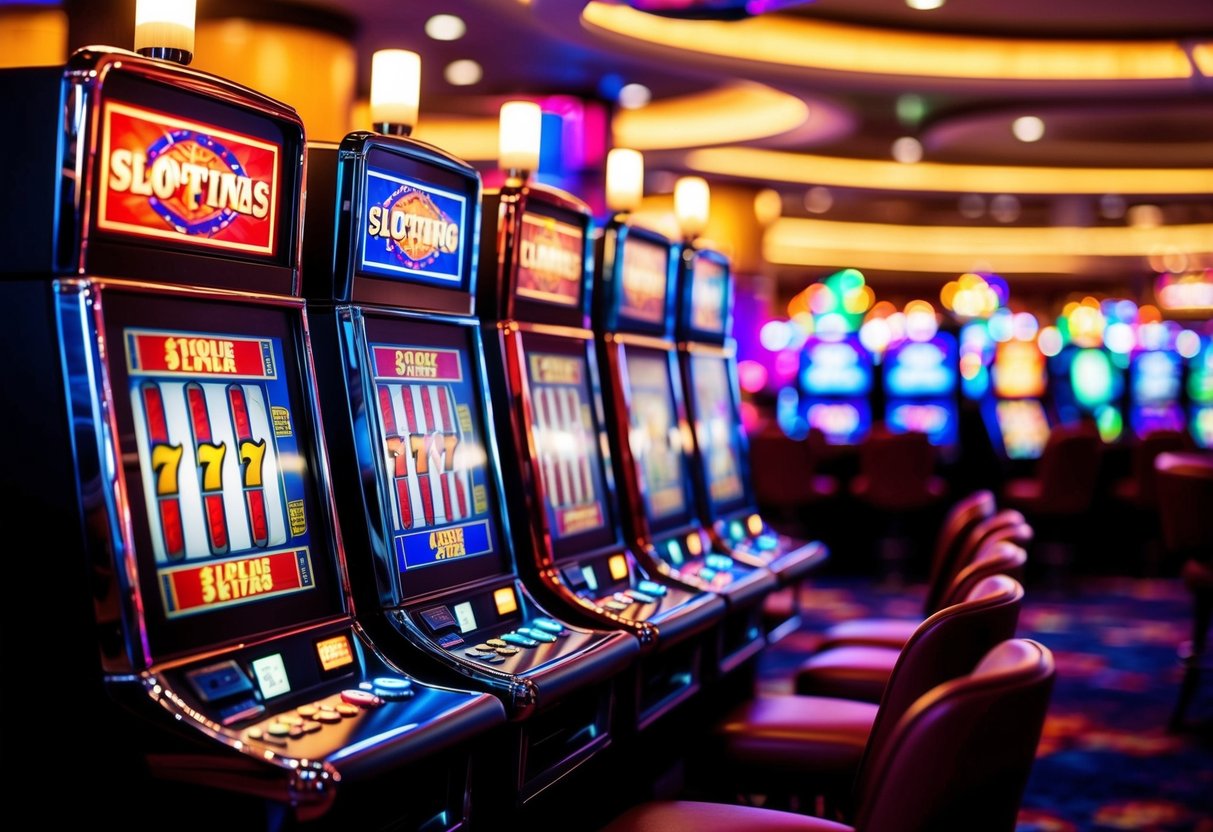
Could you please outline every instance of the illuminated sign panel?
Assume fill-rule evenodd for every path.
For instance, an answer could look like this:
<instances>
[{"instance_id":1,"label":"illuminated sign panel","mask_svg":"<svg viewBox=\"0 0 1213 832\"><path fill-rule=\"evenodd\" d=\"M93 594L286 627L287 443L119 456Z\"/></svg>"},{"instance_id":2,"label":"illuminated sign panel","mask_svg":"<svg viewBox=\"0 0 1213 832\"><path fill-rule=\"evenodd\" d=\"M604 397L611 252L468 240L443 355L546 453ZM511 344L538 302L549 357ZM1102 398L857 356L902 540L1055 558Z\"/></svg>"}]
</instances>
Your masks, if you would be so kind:
<instances>
[{"instance_id":1,"label":"illuminated sign panel","mask_svg":"<svg viewBox=\"0 0 1213 832\"><path fill-rule=\"evenodd\" d=\"M519 296L564 306L577 306L581 303L584 278L584 234L582 228L551 218L529 213L523 215L517 255L518 263L516 292Z\"/></svg>"},{"instance_id":2,"label":"illuminated sign panel","mask_svg":"<svg viewBox=\"0 0 1213 832\"><path fill-rule=\"evenodd\" d=\"M706 257L697 257L694 261L692 273L690 324L694 329L705 332L724 334L726 323L726 314L728 273L724 265Z\"/></svg>"},{"instance_id":3,"label":"illuminated sign panel","mask_svg":"<svg viewBox=\"0 0 1213 832\"><path fill-rule=\"evenodd\" d=\"M101 161L96 227L102 231L177 242L226 251L273 255L277 242L280 147L262 140L150 110L108 101L102 112Z\"/></svg>"},{"instance_id":4,"label":"illuminated sign panel","mask_svg":"<svg viewBox=\"0 0 1213 832\"><path fill-rule=\"evenodd\" d=\"M464 253L461 249L467 220L467 197L368 167L365 187L366 209L363 215L361 268L369 273L386 277L412 279L434 284L459 286L463 283Z\"/></svg>"}]
</instances>

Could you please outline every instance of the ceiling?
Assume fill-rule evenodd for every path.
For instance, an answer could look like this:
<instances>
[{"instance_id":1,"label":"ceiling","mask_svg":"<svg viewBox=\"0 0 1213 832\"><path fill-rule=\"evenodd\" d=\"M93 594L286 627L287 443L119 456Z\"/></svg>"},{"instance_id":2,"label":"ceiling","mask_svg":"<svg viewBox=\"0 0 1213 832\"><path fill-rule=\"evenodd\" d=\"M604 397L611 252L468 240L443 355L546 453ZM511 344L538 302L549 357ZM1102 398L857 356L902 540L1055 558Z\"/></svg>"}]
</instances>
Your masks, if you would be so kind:
<instances>
[{"instance_id":1,"label":"ceiling","mask_svg":"<svg viewBox=\"0 0 1213 832\"><path fill-rule=\"evenodd\" d=\"M772 187L781 192L784 218L906 226L1122 228L1147 216L1133 207L1152 204L1147 223L1210 229L1208 243L1196 243L1189 265L1213 266L1213 113L1213 1L1196 0L950 0L936 10L914 11L901 0L823 0L757 4L777 10L739 21L686 21L636 12L620 0L590 4L603 14L588 25L581 19L586 0L452 0L424 5L387 0L310 0L309 4L344 13L356 21L361 92L369 90L370 54L378 48L403 47L423 55L422 114L492 115L508 96L566 94L599 100L612 96L622 83L641 83L653 90L650 108L739 82L759 83L807 103L809 116L795 129L712 144L712 151L743 144L754 167L721 156L710 165L689 146L645 150L649 189L669 188L673 174L698 173L710 179ZM1137 286L1150 273L1144 256L1062 258L1071 285ZM460 40L440 43L424 35L425 19L438 12L459 15L468 27ZM916 179L888 167L895 139L917 138L923 155ZM875 275L912 285L934 286L955 274L915 267L873 269ZM443 79L441 67L468 57L483 65L483 78L471 86L452 86ZM784 289L799 287L831 263L771 265ZM1044 120L1044 135L1030 144L1012 136L1011 121L1025 114ZM1178 74L1133 74L1146 56L1165 53L1180 65ZM1013 276L1026 286L1061 286L1060 271L1045 266ZM1095 183L1073 185L1038 168L1094 168ZM959 168L1003 168L996 185L977 184L953 175ZM827 174L836 159L867 169L866 178ZM709 121L745 128L748 113L712 112ZM1142 176L1123 188L1120 169L1132 169ZM640 39L653 23L657 40ZM684 131L668 129L676 146Z\"/></svg>"}]
</instances>

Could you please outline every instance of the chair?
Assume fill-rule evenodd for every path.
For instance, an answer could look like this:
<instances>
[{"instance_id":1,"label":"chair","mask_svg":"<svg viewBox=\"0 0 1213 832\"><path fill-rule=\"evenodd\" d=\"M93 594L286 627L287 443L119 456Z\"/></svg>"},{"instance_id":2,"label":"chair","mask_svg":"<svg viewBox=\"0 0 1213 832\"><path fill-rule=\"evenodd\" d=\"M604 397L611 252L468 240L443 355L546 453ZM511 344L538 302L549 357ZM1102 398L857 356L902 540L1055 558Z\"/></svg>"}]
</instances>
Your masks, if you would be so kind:
<instances>
[{"instance_id":1,"label":"chair","mask_svg":"<svg viewBox=\"0 0 1213 832\"><path fill-rule=\"evenodd\" d=\"M1081 521L1089 515L1094 502L1102 454L1102 441L1095 426L1087 421L1055 427L1051 432L1032 477L1011 479L1005 483L1000 496L1000 504L1022 511L1037 533L1039 545L1036 560L1052 577L1064 583L1069 576L1074 551L1089 537L1090 529Z\"/></svg>"},{"instance_id":2,"label":"chair","mask_svg":"<svg viewBox=\"0 0 1213 832\"><path fill-rule=\"evenodd\" d=\"M1083 514L1089 510L1094 500L1101 450L1101 440L1096 428L1086 421L1054 428L1050 434L1037 465L1034 476L1009 480L1004 486L999 503L1021 510L1030 519L1034 516L1071 517Z\"/></svg>"},{"instance_id":3,"label":"chair","mask_svg":"<svg viewBox=\"0 0 1213 832\"><path fill-rule=\"evenodd\" d=\"M1007 540L1025 548L1032 540L1032 530L1020 512L1013 510L1003 510L983 519L971 528L952 556L934 574L925 594L923 612L920 618L913 619L891 618L866 618L840 622L828 628L816 646L817 652L843 645L868 645L901 648L923 619L945 606L942 602L958 572L970 563L985 543L994 540Z\"/></svg>"},{"instance_id":4,"label":"chair","mask_svg":"<svg viewBox=\"0 0 1213 832\"><path fill-rule=\"evenodd\" d=\"M1001 574L979 584L964 601L943 609L922 622L898 657L878 704L834 697L791 694L760 695L738 705L718 723L714 733L721 755L712 755L714 775L742 791L805 797L804 789L812 787L811 797L845 797L866 750L880 743L914 701L932 687L966 673L988 649L1000 641L1014 636L1024 592L1021 583Z\"/></svg>"},{"instance_id":5,"label":"chair","mask_svg":"<svg viewBox=\"0 0 1213 832\"><path fill-rule=\"evenodd\" d=\"M883 543L886 547L882 555L885 566L895 571L906 557L905 550L908 543L903 528L907 521L940 503L947 494L946 481L935 473L939 453L924 432L893 433L883 427L877 427L864 441L859 450L859 472L849 483L850 493L855 499L887 517L889 522Z\"/></svg>"},{"instance_id":6,"label":"chair","mask_svg":"<svg viewBox=\"0 0 1213 832\"><path fill-rule=\"evenodd\" d=\"M1213 619L1213 454L1193 452L1186 453L1164 452L1156 460L1158 499L1163 542L1168 552L1183 562L1180 573L1184 585L1192 596L1193 603L1191 636L1188 644L1181 646L1180 654L1183 671L1179 695L1168 726L1174 733L1187 727L1187 710L1197 691L1201 672L1209 669L1208 642L1210 624Z\"/></svg>"},{"instance_id":7,"label":"chair","mask_svg":"<svg viewBox=\"0 0 1213 832\"><path fill-rule=\"evenodd\" d=\"M814 653L799 666L795 675L795 689L798 694L841 698L869 702L880 702L886 687L889 683L904 646L850 645L844 644ZM1021 582L1028 554L1020 545L1001 539L988 542L970 564L960 571L943 599L941 608L947 608L968 598L983 581L992 575L1007 575Z\"/></svg>"},{"instance_id":8,"label":"chair","mask_svg":"<svg viewBox=\"0 0 1213 832\"><path fill-rule=\"evenodd\" d=\"M1181 452L1195 449L1195 445L1188 432L1177 430L1156 430L1139 439L1132 449L1131 464L1131 475L1117 481L1112 488L1113 496L1118 500L1140 510L1152 512L1157 509L1157 493L1155 461L1160 454L1174 451Z\"/></svg>"},{"instance_id":9,"label":"chair","mask_svg":"<svg viewBox=\"0 0 1213 832\"><path fill-rule=\"evenodd\" d=\"M755 489L755 498L761 510L777 524L789 524L803 531L807 525L805 515L813 506L836 496L840 487L835 477L816 472L817 460L812 443L787 437L777 425L771 424L749 438L749 454Z\"/></svg>"},{"instance_id":10,"label":"chair","mask_svg":"<svg viewBox=\"0 0 1213 832\"><path fill-rule=\"evenodd\" d=\"M993 646L967 674L938 685L918 697L884 738L865 755L854 789L854 808L846 823L752 806L685 801L651 801L629 809L598 832L821 832L1012 832L1041 737L1055 676L1052 654L1043 644L1027 639L1010 639Z\"/></svg>"},{"instance_id":11,"label":"chair","mask_svg":"<svg viewBox=\"0 0 1213 832\"><path fill-rule=\"evenodd\" d=\"M1185 430L1156 430L1144 436L1133 445L1130 460L1130 474L1113 483L1110 492L1115 503L1128 509L1131 514L1131 527L1137 534L1136 544L1142 573L1147 577L1155 577L1160 574L1163 560L1157 493L1155 462L1160 453L1195 450L1195 443Z\"/></svg>"}]
</instances>

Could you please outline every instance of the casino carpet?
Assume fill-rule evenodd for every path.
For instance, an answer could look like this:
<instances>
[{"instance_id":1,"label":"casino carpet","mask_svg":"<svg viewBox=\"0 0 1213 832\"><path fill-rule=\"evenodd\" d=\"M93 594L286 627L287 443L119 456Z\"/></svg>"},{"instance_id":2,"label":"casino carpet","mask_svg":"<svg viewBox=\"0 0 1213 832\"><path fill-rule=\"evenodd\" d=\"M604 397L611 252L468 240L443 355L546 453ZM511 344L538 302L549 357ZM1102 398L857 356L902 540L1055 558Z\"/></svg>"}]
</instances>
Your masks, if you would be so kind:
<instances>
[{"instance_id":1,"label":"casino carpet","mask_svg":"<svg viewBox=\"0 0 1213 832\"><path fill-rule=\"evenodd\" d=\"M1179 581L1101 578L1083 582L1079 595L1027 588L1018 635L1038 640L1053 651L1058 672L1048 716L1016 832L1112 832L1116 830L1147 830L1151 832L1213 832L1213 676L1206 677L1189 713L1192 723L1209 727L1172 736L1165 729L1178 688L1179 674L1175 647L1190 635L1189 599ZM771 692L791 692L790 674L819 631L835 621L861 616L921 617L921 590L912 586L897 589L874 587L868 581L849 576L816 579L804 597L810 602L804 627L764 652L758 670L759 688Z\"/></svg>"}]
</instances>

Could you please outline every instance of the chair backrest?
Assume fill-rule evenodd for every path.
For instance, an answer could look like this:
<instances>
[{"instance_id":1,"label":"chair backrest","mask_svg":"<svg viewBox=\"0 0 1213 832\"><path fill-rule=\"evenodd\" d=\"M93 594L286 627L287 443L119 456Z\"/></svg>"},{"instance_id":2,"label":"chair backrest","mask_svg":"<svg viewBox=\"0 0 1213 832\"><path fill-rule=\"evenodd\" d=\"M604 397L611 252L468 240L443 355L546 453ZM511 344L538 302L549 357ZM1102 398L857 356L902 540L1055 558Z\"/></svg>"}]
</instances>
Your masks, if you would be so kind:
<instances>
[{"instance_id":1,"label":"chair backrest","mask_svg":"<svg viewBox=\"0 0 1213 832\"><path fill-rule=\"evenodd\" d=\"M859 773L854 820L856 832L970 832L1013 832L1043 728L1056 672L1051 651L1037 641L1015 638L996 644L969 672L937 686L915 701L875 753L866 756Z\"/></svg>"},{"instance_id":2,"label":"chair backrest","mask_svg":"<svg viewBox=\"0 0 1213 832\"><path fill-rule=\"evenodd\" d=\"M978 523L992 516L997 510L995 494L990 490L981 488L956 501L949 510L940 525L930 563L928 583L934 583L938 578L939 573L950 568L966 538Z\"/></svg>"},{"instance_id":3,"label":"chair backrest","mask_svg":"<svg viewBox=\"0 0 1213 832\"><path fill-rule=\"evenodd\" d=\"M1024 590L1020 582L1010 576L994 575L977 584L963 601L942 609L922 622L903 646L887 681L870 734L865 755L881 747L906 711L918 698L935 686L969 672L994 645L1015 635Z\"/></svg>"},{"instance_id":4,"label":"chair backrest","mask_svg":"<svg viewBox=\"0 0 1213 832\"><path fill-rule=\"evenodd\" d=\"M935 472L939 452L925 433L913 431L898 433L881 430L872 432L864 441L860 450L860 475L865 479L867 486L863 496L866 501L877 507L892 510L914 508L928 504L933 498L929 483Z\"/></svg>"},{"instance_id":5,"label":"chair backrest","mask_svg":"<svg viewBox=\"0 0 1213 832\"><path fill-rule=\"evenodd\" d=\"M1157 493L1155 461L1160 454L1167 452L1192 450L1196 447L1189 434L1185 430L1155 430L1141 438L1134 447L1132 464L1134 477L1138 490L1138 503L1144 507L1153 507L1157 505Z\"/></svg>"},{"instance_id":6,"label":"chair backrest","mask_svg":"<svg viewBox=\"0 0 1213 832\"><path fill-rule=\"evenodd\" d=\"M1096 429L1085 422L1054 428L1042 452L1036 476L1041 486L1039 504L1044 512L1050 514L1081 514L1089 509L1094 499L1099 472L1102 442Z\"/></svg>"},{"instance_id":7,"label":"chair backrest","mask_svg":"<svg viewBox=\"0 0 1213 832\"><path fill-rule=\"evenodd\" d=\"M956 574L969 564L989 539L1008 539L1025 546L1031 541L1031 529L1022 513L1014 509L1002 509L975 524L955 552L951 560L942 566L938 573L934 575L928 585L924 596L923 615L928 616L939 610L943 605L943 599L954 581Z\"/></svg>"},{"instance_id":8,"label":"chair backrest","mask_svg":"<svg viewBox=\"0 0 1213 832\"><path fill-rule=\"evenodd\" d=\"M1031 536L1030 527L1025 526L1026 532L1016 532L1013 528L1006 530L1010 533L1007 538L997 537L985 543L971 563L958 572L943 600L943 606L950 606L969 596L974 587L986 578L995 575L1007 575L1023 582L1027 559L1027 551L1022 545L1009 539L1012 535L1021 539L1026 535L1030 540Z\"/></svg>"},{"instance_id":9,"label":"chair backrest","mask_svg":"<svg viewBox=\"0 0 1213 832\"><path fill-rule=\"evenodd\" d=\"M1213 452L1164 452L1156 459L1156 469L1159 513L1163 542L1167 550L1183 557L1193 556L1207 560L1213 559Z\"/></svg>"},{"instance_id":10,"label":"chair backrest","mask_svg":"<svg viewBox=\"0 0 1213 832\"><path fill-rule=\"evenodd\" d=\"M804 441L790 438L776 427L756 432L749 439L749 450L751 469L754 473L755 499L761 507L794 507L812 498L813 460L809 447Z\"/></svg>"}]
</instances>

